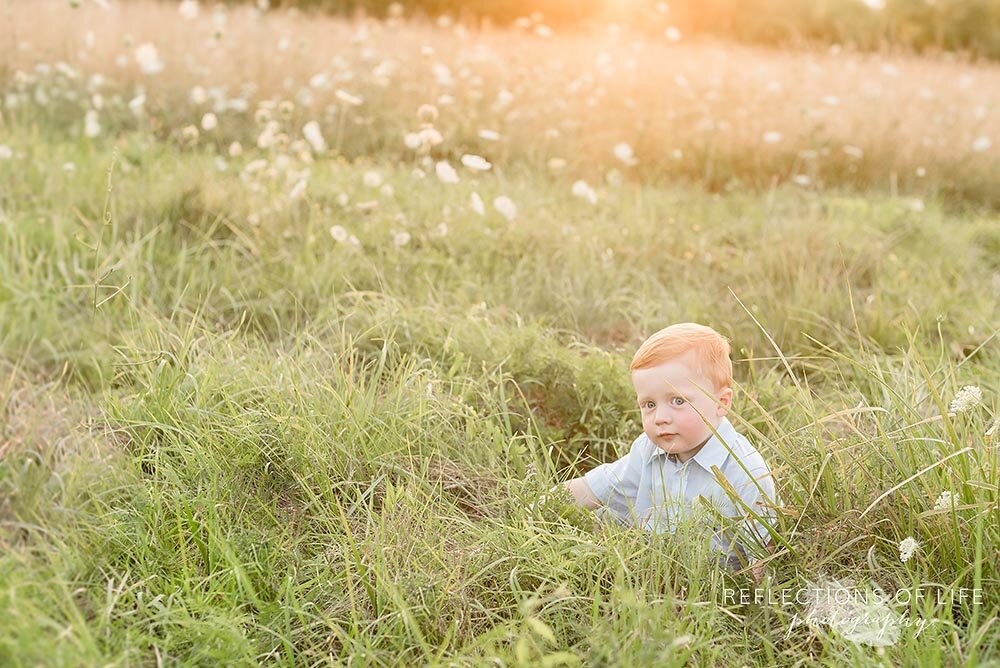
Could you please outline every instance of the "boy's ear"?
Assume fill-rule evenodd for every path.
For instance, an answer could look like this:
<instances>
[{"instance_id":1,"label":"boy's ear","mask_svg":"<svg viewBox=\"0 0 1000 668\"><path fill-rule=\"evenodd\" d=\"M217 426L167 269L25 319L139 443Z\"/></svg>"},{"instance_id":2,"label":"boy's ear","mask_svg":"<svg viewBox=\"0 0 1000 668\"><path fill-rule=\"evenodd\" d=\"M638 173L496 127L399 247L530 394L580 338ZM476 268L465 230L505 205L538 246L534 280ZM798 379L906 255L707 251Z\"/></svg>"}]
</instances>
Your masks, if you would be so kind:
<instances>
[{"instance_id":1,"label":"boy's ear","mask_svg":"<svg viewBox=\"0 0 1000 668\"><path fill-rule=\"evenodd\" d=\"M717 396L718 401L717 410L717 415L724 416L727 414L732 402L733 392L731 388L727 387L720 391Z\"/></svg>"}]
</instances>

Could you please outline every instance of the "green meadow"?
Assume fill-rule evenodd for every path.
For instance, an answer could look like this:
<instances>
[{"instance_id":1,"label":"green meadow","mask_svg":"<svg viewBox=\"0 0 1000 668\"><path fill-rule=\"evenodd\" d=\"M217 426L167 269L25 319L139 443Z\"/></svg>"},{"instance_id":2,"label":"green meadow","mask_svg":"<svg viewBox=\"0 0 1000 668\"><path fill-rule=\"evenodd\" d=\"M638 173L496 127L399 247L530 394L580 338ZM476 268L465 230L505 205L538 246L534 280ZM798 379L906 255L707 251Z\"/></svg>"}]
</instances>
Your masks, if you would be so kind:
<instances>
[{"instance_id":1,"label":"green meadow","mask_svg":"<svg viewBox=\"0 0 1000 668\"><path fill-rule=\"evenodd\" d=\"M180 55L143 83L144 111L131 81L105 83L97 106L84 74L58 83L24 63L6 68L0 141L0 275L0 664L14 666L227 666L996 665L1000 660L1000 336L1000 219L996 211L996 93L982 92L988 115L971 137L939 148L956 169L938 170L906 142L871 143L859 172L839 149L822 168L807 171L797 148L769 162L743 144L728 152L721 138L711 151L718 177L686 144L684 168L651 170L661 139L631 140L637 155L544 132L549 120L528 110L493 153L470 148L477 127L504 128L499 111L479 107L460 132L446 129L465 103L396 107L391 95L418 96L402 84L364 83L378 61L360 54L358 74L325 92L339 110L319 116L327 147L301 139L307 105L251 100L248 111L218 111L217 128L170 74ZM559 497L535 504L553 485L622 455L642 429L627 366L644 336L680 320L710 324L731 339L736 382L733 422L769 461L782 505L762 580L720 570L696 530L658 536L600 524ZM842 625L801 623L803 602L779 597L818 584L886 591L896 632L861 643ZM136 4L113 20L180 21L173 5ZM404 132L444 127L443 142L407 152ZM100 18L99 9L60 6L65 21ZM444 28L404 23L394 29L418 37ZM275 34L304 20L275 13ZM774 593L760 601L733 597L747 589ZM902 561L900 542L917 540L914 556ZM926 163L926 186L908 176ZM358 30L340 19L323 19L339 30ZM487 155L490 169L459 155ZM387 38L373 25L369 45Z\"/></svg>"}]
</instances>

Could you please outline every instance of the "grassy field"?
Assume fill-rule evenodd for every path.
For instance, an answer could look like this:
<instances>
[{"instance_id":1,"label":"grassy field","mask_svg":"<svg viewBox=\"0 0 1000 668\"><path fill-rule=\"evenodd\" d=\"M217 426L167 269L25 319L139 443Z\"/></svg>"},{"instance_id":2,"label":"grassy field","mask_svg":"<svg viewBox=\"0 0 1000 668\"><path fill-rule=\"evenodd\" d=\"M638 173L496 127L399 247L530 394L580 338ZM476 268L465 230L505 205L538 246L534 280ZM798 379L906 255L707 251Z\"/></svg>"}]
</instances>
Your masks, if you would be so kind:
<instances>
[{"instance_id":1,"label":"grassy field","mask_svg":"<svg viewBox=\"0 0 1000 668\"><path fill-rule=\"evenodd\" d=\"M353 22L233 9L222 21L206 5L189 21L167 3L84 4L9 2L0 82L0 665L308 665L997 665L1000 660L1000 402L999 68L917 58L757 51L714 43L651 43L620 34L540 35L403 22ZM655 536L603 526L560 501L529 507L549 486L622 454L641 429L627 365L644 336L673 321L711 324L732 339L737 383L734 420L774 469L783 506L763 582L719 571L697 535ZM777 592L848 582L896 595L890 607L901 628L884 647L856 642L843 626L796 624L804 606L734 600L727 592L755 586ZM909 537L920 545L905 562L899 544Z\"/></svg>"}]
</instances>

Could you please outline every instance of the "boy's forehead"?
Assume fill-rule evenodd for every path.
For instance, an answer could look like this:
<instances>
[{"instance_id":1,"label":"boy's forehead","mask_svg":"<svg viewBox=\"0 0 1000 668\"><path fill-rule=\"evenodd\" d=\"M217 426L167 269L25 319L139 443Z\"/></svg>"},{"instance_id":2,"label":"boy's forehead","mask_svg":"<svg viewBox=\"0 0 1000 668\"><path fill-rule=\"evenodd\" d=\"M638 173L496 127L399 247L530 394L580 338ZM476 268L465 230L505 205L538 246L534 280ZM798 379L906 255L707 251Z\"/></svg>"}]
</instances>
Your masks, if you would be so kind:
<instances>
[{"instance_id":1,"label":"boy's forehead","mask_svg":"<svg viewBox=\"0 0 1000 668\"><path fill-rule=\"evenodd\" d=\"M645 390L680 389L694 389L699 386L707 387L711 384L698 367L683 357L679 357L667 361L657 366L633 370L632 375L633 385L637 392Z\"/></svg>"}]
</instances>

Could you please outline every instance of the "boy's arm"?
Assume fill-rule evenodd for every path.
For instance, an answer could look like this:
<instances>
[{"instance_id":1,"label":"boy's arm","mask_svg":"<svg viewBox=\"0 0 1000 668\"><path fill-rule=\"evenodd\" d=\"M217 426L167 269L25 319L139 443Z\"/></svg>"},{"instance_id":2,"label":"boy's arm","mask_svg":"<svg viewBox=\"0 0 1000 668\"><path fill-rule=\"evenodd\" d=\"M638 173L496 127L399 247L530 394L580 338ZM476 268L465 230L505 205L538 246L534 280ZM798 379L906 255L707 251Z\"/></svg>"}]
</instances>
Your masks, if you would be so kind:
<instances>
[{"instance_id":1,"label":"boy's arm","mask_svg":"<svg viewBox=\"0 0 1000 668\"><path fill-rule=\"evenodd\" d=\"M563 484L564 488L570 493L574 501L577 505L587 509L593 510L601 506L601 502L594 494L583 476L566 481Z\"/></svg>"}]
</instances>

